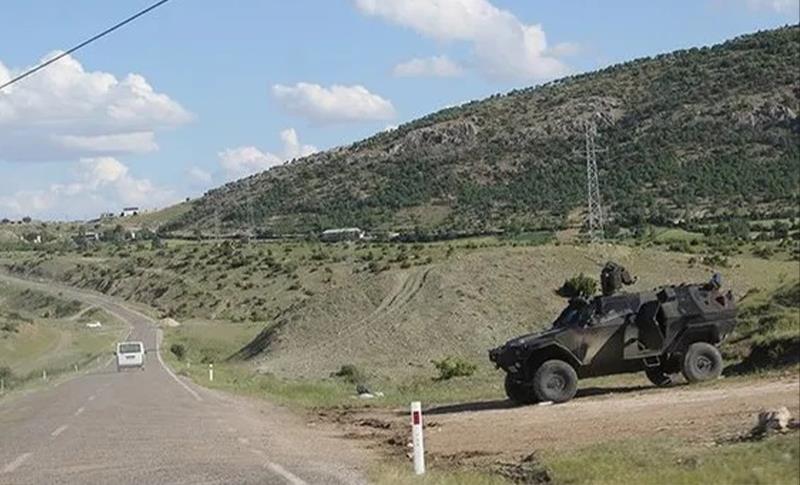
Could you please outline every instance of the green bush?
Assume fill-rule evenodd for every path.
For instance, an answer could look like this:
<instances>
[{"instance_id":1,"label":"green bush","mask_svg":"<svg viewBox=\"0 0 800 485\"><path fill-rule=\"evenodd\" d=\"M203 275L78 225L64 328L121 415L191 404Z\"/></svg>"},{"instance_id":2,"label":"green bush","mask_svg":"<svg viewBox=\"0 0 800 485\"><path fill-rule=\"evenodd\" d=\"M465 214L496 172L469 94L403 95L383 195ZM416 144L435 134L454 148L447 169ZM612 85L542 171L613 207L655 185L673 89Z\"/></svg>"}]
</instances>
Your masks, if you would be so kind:
<instances>
[{"instance_id":1,"label":"green bush","mask_svg":"<svg viewBox=\"0 0 800 485\"><path fill-rule=\"evenodd\" d=\"M774 254L774 250L769 246L762 246L756 247L753 251L754 255L763 259L767 259Z\"/></svg>"},{"instance_id":2,"label":"green bush","mask_svg":"<svg viewBox=\"0 0 800 485\"><path fill-rule=\"evenodd\" d=\"M10 367L6 366L0 366L0 379L4 380L6 386L9 386L11 381L15 378L13 372Z\"/></svg>"},{"instance_id":3,"label":"green bush","mask_svg":"<svg viewBox=\"0 0 800 485\"><path fill-rule=\"evenodd\" d=\"M560 288L555 291L560 296L568 298L581 297L589 297L595 294L599 283L594 279L582 273L566 280Z\"/></svg>"},{"instance_id":4,"label":"green bush","mask_svg":"<svg viewBox=\"0 0 800 485\"><path fill-rule=\"evenodd\" d=\"M720 254L710 254L712 255L707 255L702 258L702 264L713 267L721 267L725 268L729 267L729 263L727 257Z\"/></svg>"},{"instance_id":5,"label":"green bush","mask_svg":"<svg viewBox=\"0 0 800 485\"><path fill-rule=\"evenodd\" d=\"M350 364L342 365L338 371L331 374L334 377L338 377L351 384L363 384L365 381L365 374L358 368L354 365Z\"/></svg>"},{"instance_id":6,"label":"green bush","mask_svg":"<svg viewBox=\"0 0 800 485\"><path fill-rule=\"evenodd\" d=\"M184 359L186 352L184 345L179 343L175 343L170 346L170 351L177 359L182 361Z\"/></svg>"},{"instance_id":7,"label":"green bush","mask_svg":"<svg viewBox=\"0 0 800 485\"><path fill-rule=\"evenodd\" d=\"M450 379L454 377L467 377L473 375L477 368L476 364L466 361L458 357L449 356L439 361L433 360L431 361L439 372L439 376L435 379L440 381Z\"/></svg>"}]
</instances>

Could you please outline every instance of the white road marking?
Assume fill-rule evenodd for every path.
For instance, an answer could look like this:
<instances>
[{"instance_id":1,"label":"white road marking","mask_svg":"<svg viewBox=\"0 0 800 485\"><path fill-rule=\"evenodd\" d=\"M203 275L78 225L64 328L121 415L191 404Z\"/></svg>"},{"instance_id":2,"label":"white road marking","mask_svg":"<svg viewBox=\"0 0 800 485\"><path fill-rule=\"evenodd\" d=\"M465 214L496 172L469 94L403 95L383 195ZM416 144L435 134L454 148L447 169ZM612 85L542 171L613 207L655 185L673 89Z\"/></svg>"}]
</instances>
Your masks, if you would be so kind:
<instances>
[{"instance_id":1,"label":"white road marking","mask_svg":"<svg viewBox=\"0 0 800 485\"><path fill-rule=\"evenodd\" d=\"M293 485L308 485L305 481L285 469L279 465L271 462L267 462L266 466L274 472L282 476L288 482Z\"/></svg>"},{"instance_id":2,"label":"white road marking","mask_svg":"<svg viewBox=\"0 0 800 485\"><path fill-rule=\"evenodd\" d=\"M56 437L65 431L69 426L67 425L62 425L51 433L52 438L53 437Z\"/></svg>"},{"instance_id":3,"label":"white road marking","mask_svg":"<svg viewBox=\"0 0 800 485\"><path fill-rule=\"evenodd\" d=\"M161 329L157 329L156 342L156 354L159 362L163 369L179 384L188 392L198 401L204 401L197 392L192 389L184 382L177 377L167 365L163 361L160 353Z\"/></svg>"},{"instance_id":4,"label":"white road marking","mask_svg":"<svg viewBox=\"0 0 800 485\"><path fill-rule=\"evenodd\" d=\"M78 416L84 412L85 410L85 408L84 407L80 407L74 414L74 416Z\"/></svg>"},{"instance_id":5,"label":"white road marking","mask_svg":"<svg viewBox=\"0 0 800 485\"><path fill-rule=\"evenodd\" d=\"M292 485L309 485L304 480L290 472L281 466L277 464L267 460L264 466L272 471L277 474L283 477L286 481ZM265 454L261 449L251 448L250 451L264 458Z\"/></svg>"},{"instance_id":6,"label":"white road marking","mask_svg":"<svg viewBox=\"0 0 800 485\"><path fill-rule=\"evenodd\" d=\"M2 469L2 474L10 473L12 472L22 465L33 453L24 453L8 464Z\"/></svg>"}]
</instances>

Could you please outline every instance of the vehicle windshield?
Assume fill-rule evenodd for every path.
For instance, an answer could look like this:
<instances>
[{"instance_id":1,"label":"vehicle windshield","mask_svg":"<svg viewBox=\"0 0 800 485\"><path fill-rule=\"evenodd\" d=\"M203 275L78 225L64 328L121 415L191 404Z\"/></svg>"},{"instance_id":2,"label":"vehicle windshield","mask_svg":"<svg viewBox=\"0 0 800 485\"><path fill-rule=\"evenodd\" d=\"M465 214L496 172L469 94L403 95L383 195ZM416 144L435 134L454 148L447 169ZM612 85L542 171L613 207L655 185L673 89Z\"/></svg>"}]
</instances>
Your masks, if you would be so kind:
<instances>
[{"instance_id":1,"label":"vehicle windshield","mask_svg":"<svg viewBox=\"0 0 800 485\"><path fill-rule=\"evenodd\" d=\"M572 304L562 311L562 312L553 323L553 328L576 327L583 326L588 322L590 313L590 307L585 305L580 306Z\"/></svg>"},{"instance_id":2,"label":"vehicle windshield","mask_svg":"<svg viewBox=\"0 0 800 485\"><path fill-rule=\"evenodd\" d=\"M120 344L119 348L119 352L123 354L130 353L141 353L141 345L138 343L126 343L124 344Z\"/></svg>"}]
</instances>

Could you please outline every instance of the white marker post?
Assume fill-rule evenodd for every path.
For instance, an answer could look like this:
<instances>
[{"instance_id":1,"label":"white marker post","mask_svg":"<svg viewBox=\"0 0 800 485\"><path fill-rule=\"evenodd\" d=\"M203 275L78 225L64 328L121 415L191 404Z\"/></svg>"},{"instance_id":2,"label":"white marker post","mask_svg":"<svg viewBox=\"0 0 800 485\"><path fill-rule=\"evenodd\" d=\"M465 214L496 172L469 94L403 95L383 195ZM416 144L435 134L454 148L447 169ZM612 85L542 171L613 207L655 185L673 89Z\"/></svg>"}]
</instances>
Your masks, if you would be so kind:
<instances>
[{"instance_id":1,"label":"white marker post","mask_svg":"<svg viewBox=\"0 0 800 485\"><path fill-rule=\"evenodd\" d=\"M46 370L43 370L42 373L42 377L43 381L46 381L47 379L47 374Z\"/></svg>"},{"instance_id":2,"label":"white marker post","mask_svg":"<svg viewBox=\"0 0 800 485\"><path fill-rule=\"evenodd\" d=\"M213 364L209 364L209 381L212 382L213 382L214 378L214 373Z\"/></svg>"},{"instance_id":3,"label":"white marker post","mask_svg":"<svg viewBox=\"0 0 800 485\"><path fill-rule=\"evenodd\" d=\"M413 458L415 474L420 475L425 474L424 446L423 439L423 429L421 405L419 401L411 402L412 445L413 443Z\"/></svg>"}]
</instances>

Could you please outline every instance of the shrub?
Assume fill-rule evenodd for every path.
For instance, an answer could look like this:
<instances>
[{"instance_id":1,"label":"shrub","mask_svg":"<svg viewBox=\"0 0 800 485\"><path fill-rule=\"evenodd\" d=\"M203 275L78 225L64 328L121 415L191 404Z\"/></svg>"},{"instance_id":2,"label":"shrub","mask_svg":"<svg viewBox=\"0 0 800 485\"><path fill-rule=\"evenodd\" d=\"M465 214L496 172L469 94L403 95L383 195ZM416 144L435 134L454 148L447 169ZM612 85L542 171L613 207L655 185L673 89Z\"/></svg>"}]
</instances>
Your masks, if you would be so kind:
<instances>
[{"instance_id":1,"label":"shrub","mask_svg":"<svg viewBox=\"0 0 800 485\"><path fill-rule=\"evenodd\" d=\"M707 266L716 267L720 267L727 268L729 265L727 257L719 254L713 254L702 257L702 264Z\"/></svg>"},{"instance_id":2,"label":"shrub","mask_svg":"<svg viewBox=\"0 0 800 485\"><path fill-rule=\"evenodd\" d=\"M6 386L8 386L10 382L11 381L12 381L14 377L13 372L10 367L6 366L0 366L0 379L4 380Z\"/></svg>"},{"instance_id":3,"label":"shrub","mask_svg":"<svg viewBox=\"0 0 800 485\"><path fill-rule=\"evenodd\" d=\"M458 357L449 356L439 361L433 360L431 361L439 372L439 376L435 379L440 381L450 379L454 377L467 377L473 375L477 368L476 364L466 361Z\"/></svg>"},{"instance_id":4,"label":"shrub","mask_svg":"<svg viewBox=\"0 0 800 485\"><path fill-rule=\"evenodd\" d=\"M598 284L596 280L582 273L566 280L560 288L555 291L560 296L567 298L582 297L588 297L594 295L597 290Z\"/></svg>"},{"instance_id":5,"label":"shrub","mask_svg":"<svg viewBox=\"0 0 800 485\"><path fill-rule=\"evenodd\" d=\"M767 259L774 254L773 250L770 246L762 246L756 247L753 251L754 255L763 259Z\"/></svg>"},{"instance_id":6,"label":"shrub","mask_svg":"<svg viewBox=\"0 0 800 485\"><path fill-rule=\"evenodd\" d=\"M338 377L351 384L363 384L365 380L365 376L363 372L354 365L350 364L346 364L341 366L339 370L331 374L332 377Z\"/></svg>"},{"instance_id":7,"label":"shrub","mask_svg":"<svg viewBox=\"0 0 800 485\"><path fill-rule=\"evenodd\" d=\"M177 359L182 361L184 359L185 355L185 346L179 343L175 343L170 346L170 352L175 355Z\"/></svg>"},{"instance_id":8,"label":"shrub","mask_svg":"<svg viewBox=\"0 0 800 485\"><path fill-rule=\"evenodd\" d=\"M776 291L773 297L774 301L784 306L800 308L800 283L796 283L792 285L786 286Z\"/></svg>"}]
</instances>

